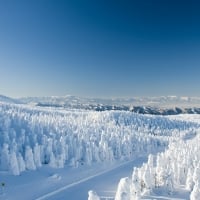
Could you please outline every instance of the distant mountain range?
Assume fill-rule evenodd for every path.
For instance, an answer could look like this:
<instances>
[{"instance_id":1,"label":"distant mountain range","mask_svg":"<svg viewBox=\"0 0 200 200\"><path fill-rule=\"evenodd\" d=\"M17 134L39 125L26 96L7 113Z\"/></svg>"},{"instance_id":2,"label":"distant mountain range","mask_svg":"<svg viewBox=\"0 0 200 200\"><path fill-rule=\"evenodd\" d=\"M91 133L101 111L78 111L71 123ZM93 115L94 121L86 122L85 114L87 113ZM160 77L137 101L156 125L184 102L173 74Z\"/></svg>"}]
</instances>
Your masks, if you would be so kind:
<instances>
[{"instance_id":1,"label":"distant mountain range","mask_svg":"<svg viewBox=\"0 0 200 200\"><path fill-rule=\"evenodd\" d=\"M68 95L59 97L60 96L42 97L28 97L17 99L10 98L2 95L0 95L0 101L11 103L24 104L31 104L36 106L45 107L58 107L66 109L75 109L94 110L98 111L115 110L131 111L132 112L144 114L165 115L169 115L186 113L195 114L200 114L200 97L183 97L171 96L151 97L147 97L141 98L137 97L133 98L117 98L109 99L91 98L87 98Z\"/></svg>"},{"instance_id":2,"label":"distant mountain range","mask_svg":"<svg viewBox=\"0 0 200 200\"><path fill-rule=\"evenodd\" d=\"M17 99L12 98L2 95L0 95L0 102L4 102L17 104L21 103L21 101Z\"/></svg>"}]
</instances>

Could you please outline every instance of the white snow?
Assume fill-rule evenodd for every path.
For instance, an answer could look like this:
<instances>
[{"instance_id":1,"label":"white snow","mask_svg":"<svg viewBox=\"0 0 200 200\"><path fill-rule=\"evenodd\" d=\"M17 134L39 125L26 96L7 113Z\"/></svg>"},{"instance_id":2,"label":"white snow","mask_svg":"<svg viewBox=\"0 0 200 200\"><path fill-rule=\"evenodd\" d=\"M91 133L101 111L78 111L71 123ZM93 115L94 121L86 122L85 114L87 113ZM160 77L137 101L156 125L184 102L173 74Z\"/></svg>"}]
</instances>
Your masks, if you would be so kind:
<instances>
[{"instance_id":1,"label":"white snow","mask_svg":"<svg viewBox=\"0 0 200 200\"><path fill-rule=\"evenodd\" d=\"M141 183L140 184L140 190L143 194L141 196L150 198L152 194L157 194L157 196L161 195L161 194L165 196L165 198L173 199L177 196L178 192L182 190L181 193L186 195L178 198L183 199L198 200L200 197L200 189L199 185L200 181L200 145L199 147L200 139L200 130L196 129L195 133L195 137L187 138L183 137L176 141L170 141L168 149L165 150L165 152L159 153L156 156L156 162L155 166L149 164L149 162L143 164L143 166L133 171L133 178L136 171L138 175L137 182ZM132 181L129 185L129 190L130 196L135 196L135 189L134 191L130 188L135 188L135 181ZM190 119L188 121L192 121L192 116L185 115L180 117L183 121L187 121L188 117ZM119 186L117 192L122 190ZM149 195L144 192L148 190ZM193 135L194 130L190 133ZM197 116L194 116L196 121ZM153 180L154 183L152 184L151 180ZM188 194L192 191L190 195Z\"/></svg>"},{"instance_id":2,"label":"white snow","mask_svg":"<svg viewBox=\"0 0 200 200\"><path fill-rule=\"evenodd\" d=\"M199 193L200 171L200 148L198 145L200 141L199 133L200 123L199 115L156 116L148 115L141 115L123 111L108 111L102 112L79 110L69 110L43 107L43 108L30 105L17 104L0 102L0 199L4 200L29 199L50 199L54 200L68 198L76 200L85 199L95 200L96 199L114 199L118 200L135 198L140 199L187 199L196 200Z\"/></svg>"},{"instance_id":3,"label":"white snow","mask_svg":"<svg viewBox=\"0 0 200 200\"><path fill-rule=\"evenodd\" d=\"M88 193L89 197L88 196L88 200L100 200L99 196L97 195L95 191L90 190Z\"/></svg>"}]
</instances>

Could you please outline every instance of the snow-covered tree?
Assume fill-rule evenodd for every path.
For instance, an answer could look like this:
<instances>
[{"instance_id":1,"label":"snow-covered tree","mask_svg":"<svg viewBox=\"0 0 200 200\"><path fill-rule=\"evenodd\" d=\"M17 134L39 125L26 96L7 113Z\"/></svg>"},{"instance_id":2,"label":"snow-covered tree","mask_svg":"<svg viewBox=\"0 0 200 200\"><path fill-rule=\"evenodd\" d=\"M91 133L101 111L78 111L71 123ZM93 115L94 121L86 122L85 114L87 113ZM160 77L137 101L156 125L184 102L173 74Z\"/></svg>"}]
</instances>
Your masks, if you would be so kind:
<instances>
[{"instance_id":1,"label":"snow-covered tree","mask_svg":"<svg viewBox=\"0 0 200 200\"><path fill-rule=\"evenodd\" d=\"M17 159L16 154L13 150L10 154L9 158L10 158L9 164L10 166L10 170L13 175L19 175L20 173L20 171Z\"/></svg>"},{"instance_id":2,"label":"snow-covered tree","mask_svg":"<svg viewBox=\"0 0 200 200\"><path fill-rule=\"evenodd\" d=\"M150 175L162 172L166 165L172 165L173 171L173 178L176 184L179 184L181 177L183 185L186 181L188 172L187 166L197 167L200 157L196 152L194 156L191 155L190 151L178 153L179 149L176 148L177 138L183 138L187 134L195 132L199 126L197 123L174 120L157 116L141 115L130 112L118 111L109 111L102 112L75 110L51 110L30 105L19 105L0 102L0 170L10 170L10 152L15 152L20 172L24 171L24 162L27 169L36 169L46 164L56 167L62 167L69 164L73 167L78 167L83 164L91 165L94 163L111 162L121 160L127 160L135 158L137 155L154 153L158 151L163 150L174 141L174 145L169 146L170 151L170 155L160 156L160 162L158 166L153 162L153 158L149 158L148 162ZM140 179L143 180L144 171L140 170ZM179 145L188 148L186 142L183 142ZM168 157L175 161L168 164ZM198 152L198 145L192 150ZM160 180L160 185L164 184L164 180ZM181 158L186 157L184 164ZM181 171L178 167L183 166ZM171 150L175 150L177 155ZM175 170L174 166L177 166Z\"/></svg>"},{"instance_id":3,"label":"snow-covered tree","mask_svg":"<svg viewBox=\"0 0 200 200\"><path fill-rule=\"evenodd\" d=\"M1 166L1 170L8 170L9 168L9 160L10 162L9 155L9 149L8 151L9 145L5 143L4 142L3 147L1 151L0 161L1 165L0 168Z\"/></svg>"},{"instance_id":4,"label":"snow-covered tree","mask_svg":"<svg viewBox=\"0 0 200 200\"><path fill-rule=\"evenodd\" d=\"M96 192L91 190L88 192L88 200L100 200L100 199Z\"/></svg>"},{"instance_id":5,"label":"snow-covered tree","mask_svg":"<svg viewBox=\"0 0 200 200\"><path fill-rule=\"evenodd\" d=\"M195 184L190 196L190 200L199 200L200 196L200 185L198 180Z\"/></svg>"},{"instance_id":6,"label":"snow-covered tree","mask_svg":"<svg viewBox=\"0 0 200 200\"><path fill-rule=\"evenodd\" d=\"M42 166L41 161L41 157L40 146L36 143L33 150L34 161L35 165L37 168Z\"/></svg>"},{"instance_id":7,"label":"snow-covered tree","mask_svg":"<svg viewBox=\"0 0 200 200\"><path fill-rule=\"evenodd\" d=\"M25 163L21 154L22 153L18 153L17 159L18 161L19 171L21 172L25 171L26 168Z\"/></svg>"},{"instance_id":8,"label":"snow-covered tree","mask_svg":"<svg viewBox=\"0 0 200 200\"><path fill-rule=\"evenodd\" d=\"M139 177L139 175L138 168L134 168L132 176L132 181L130 185L130 193L131 199L135 199L139 200L141 196L141 181Z\"/></svg>"},{"instance_id":9,"label":"snow-covered tree","mask_svg":"<svg viewBox=\"0 0 200 200\"><path fill-rule=\"evenodd\" d=\"M58 155L57 158L57 167L59 168L63 168L65 163L64 156L65 155L60 154L62 155Z\"/></svg>"},{"instance_id":10,"label":"snow-covered tree","mask_svg":"<svg viewBox=\"0 0 200 200\"><path fill-rule=\"evenodd\" d=\"M34 161L32 149L28 146L27 145L25 152L25 160L26 168L29 170L35 170L36 168Z\"/></svg>"},{"instance_id":11,"label":"snow-covered tree","mask_svg":"<svg viewBox=\"0 0 200 200\"><path fill-rule=\"evenodd\" d=\"M173 193L174 189L174 185L173 176L172 172L169 171L167 175L166 173L166 176L164 178L164 186L166 190L168 193L169 194L171 195Z\"/></svg>"},{"instance_id":12,"label":"snow-covered tree","mask_svg":"<svg viewBox=\"0 0 200 200\"><path fill-rule=\"evenodd\" d=\"M198 166L194 169L193 180L195 184L198 182L200 183L200 166Z\"/></svg>"},{"instance_id":13,"label":"snow-covered tree","mask_svg":"<svg viewBox=\"0 0 200 200\"><path fill-rule=\"evenodd\" d=\"M188 190L192 191L190 197L191 200L195 200L199 199L200 193L199 185L200 181L200 148L199 144L200 140L200 134L197 134L195 138L187 141L183 141L179 137L175 143L173 139L170 144L168 149L162 153L158 153L156 156L156 162L154 167L153 158L148 158L148 162L144 164L139 168L134 168L132 177L132 181L130 185L130 195L132 199L136 199L145 193L147 188L151 192L157 186L156 190L160 190L165 191L168 195L172 195L174 191L177 187L182 187L183 183ZM154 183L150 181L154 179ZM150 184L153 187L149 187Z\"/></svg>"},{"instance_id":14,"label":"snow-covered tree","mask_svg":"<svg viewBox=\"0 0 200 200\"><path fill-rule=\"evenodd\" d=\"M186 185L186 189L188 189L190 191L193 189L194 185L193 177L192 170L193 169L189 168L187 176Z\"/></svg>"},{"instance_id":15,"label":"snow-covered tree","mask_svg":"<svg viewBox=\"0 0 200 200\"><path fill-rule=\"evenodd\" d=\"M144 182L144 186L146 191L150 191L152 189L153 185L153 174L151 174L149 165L147 165L149 164L145 165L144 172L142 179Z\"/></svg>"},{"instance_id":16,"label":"snow-covered tree","mask_svg":"<svg viewBox=\"0 0 200 200\"><path fill-rule=\"evenodd\" d=\"M53 168L57 168L57 162L53 153L54 152L51 152L49 166L51 166Z\"/></svg>"},{"instance_id":17,"label":"snow-covered tree","mask_svg":"<svg viewBox=\"0 0 200 200\"><path fill-rule=\"evenodd\" d=\"M130 198L130 184L131 182L129 178L127 177L123 178L122 178L119 183L118 186L115 198L115 200L129 200Z\"/></svg>"}]
</instances>

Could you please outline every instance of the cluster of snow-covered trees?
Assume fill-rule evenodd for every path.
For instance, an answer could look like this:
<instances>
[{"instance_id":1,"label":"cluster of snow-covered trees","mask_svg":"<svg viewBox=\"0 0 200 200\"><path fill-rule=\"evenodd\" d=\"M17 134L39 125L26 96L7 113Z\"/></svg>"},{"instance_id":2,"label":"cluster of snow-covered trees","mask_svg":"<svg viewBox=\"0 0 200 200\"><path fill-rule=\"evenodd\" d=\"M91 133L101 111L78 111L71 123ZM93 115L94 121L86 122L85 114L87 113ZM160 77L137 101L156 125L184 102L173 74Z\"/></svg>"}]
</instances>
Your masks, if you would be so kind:
<instances>
[{"instance_id":1,"label":"cluster of snow-covered trees","mask_svg":"<svg viewBox=\"0 0 200 200\"><path fill-rule=\"evenodd\" d=\"M200 138L200 131L197 129L197 134L194 138L189 140L185 140L181 139L175 142L170 143L168 148L165 152L159 153L155 156L150 154L148 158L148 162L144 164L139 168L134 168L133 173L131 178L127 177L121 179L119 183L118 188L116 195L115 200L125 200L140 199L143 194L150 193L153 191L161 190L166 192L170 195L183 185L186 189L191 192L190 196L190 200L199 200L200 196Z\"/></svg>"},{"instance_id":2,"label":"cluster of snow-covered trees","mask_svg":"<svg viewBox=\"0 0 200 200\"><path fill-rule=\"evenodd\" d=\"M115 160L126 160L134 158L138 154L155 152L159 148L163 149L168 145L169 141L179 138L196 129L199 125L191 122L187 122L172 120L163 117L155 116L148 116L140 115L129 112L123 112L109 111L103 112L72 110L58 110L46 108L38 108L33 106L23 105L19 105L4 103L0 103L0 170L10 171L12 174L17 175L26 170L34 170L45 164L55 167L61 168L68 164L74 167L87 164L90 165L95 162L111 162Z\"/></svg>"}]
</instances>

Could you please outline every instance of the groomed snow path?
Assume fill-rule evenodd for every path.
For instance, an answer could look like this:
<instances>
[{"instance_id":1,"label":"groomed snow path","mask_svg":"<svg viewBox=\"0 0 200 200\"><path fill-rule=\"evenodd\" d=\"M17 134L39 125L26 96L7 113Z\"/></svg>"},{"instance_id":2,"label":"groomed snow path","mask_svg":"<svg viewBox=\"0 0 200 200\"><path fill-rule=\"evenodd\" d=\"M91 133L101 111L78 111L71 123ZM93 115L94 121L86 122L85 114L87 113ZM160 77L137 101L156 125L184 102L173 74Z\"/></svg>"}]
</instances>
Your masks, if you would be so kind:
<instances>
[{"instance_id":1,"label":"groomed snow path","mask_svg":"<svg viewBox=\"0 0 200 200\"><path fill-rule=\"evenodd\" d=\"M114 200L114 196L116 191L119 180L122 177L130 176L132 172L134 166L138 167L144 162L146 162L146 158L142 157L135 160L119 166L113 169L106 171L100 173L70 184L63 187L54 191L48 193L40 197L36 198L36 200L60 200L71 199L76 200L87 199L87 195L89 190L93 190L98 191L98 195L102 197L113 197Z\"/></svg>"}]
</instances>

